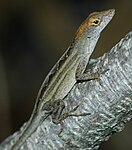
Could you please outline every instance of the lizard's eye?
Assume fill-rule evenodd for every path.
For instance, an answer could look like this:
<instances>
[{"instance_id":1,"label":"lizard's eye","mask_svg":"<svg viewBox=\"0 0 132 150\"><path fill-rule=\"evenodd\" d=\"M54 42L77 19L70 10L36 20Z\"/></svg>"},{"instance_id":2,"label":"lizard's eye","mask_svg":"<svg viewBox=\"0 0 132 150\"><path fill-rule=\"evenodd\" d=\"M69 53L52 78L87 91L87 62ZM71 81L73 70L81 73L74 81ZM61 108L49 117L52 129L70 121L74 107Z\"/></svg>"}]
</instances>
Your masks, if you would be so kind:
<instances>
[{"instance_id":1,"label":"lizard's eye","mask_svg":"<svg viewBox=\"0 0 132 150\"><path fill-rule=\"evenodd\" d=\"M94 26L96 26L100 24L100 20L98 19L93 19L92 17L91 22L91 24Z\"/></svg>"}]
</instances>

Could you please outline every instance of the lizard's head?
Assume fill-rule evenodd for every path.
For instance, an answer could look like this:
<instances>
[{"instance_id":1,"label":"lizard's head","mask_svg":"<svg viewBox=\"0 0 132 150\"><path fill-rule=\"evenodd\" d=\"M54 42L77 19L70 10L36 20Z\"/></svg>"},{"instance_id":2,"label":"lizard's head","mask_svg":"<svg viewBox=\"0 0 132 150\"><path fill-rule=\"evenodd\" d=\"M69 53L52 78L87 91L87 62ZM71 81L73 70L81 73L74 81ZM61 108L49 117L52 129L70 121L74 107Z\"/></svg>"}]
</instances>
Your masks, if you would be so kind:
<instances>
[{"instance_id":1,"label":"lizard's head","mask_svg":"<svg viewBox=\"0 0 132 150\"><path fill-rule=\"evenodd\" d=\"M113 17L115 13L115 10L113 9L108 9L110 10L99 12L95 12L90 14L86 20L82 23L78 30L76 34L76 39L77 39L82 36L85 35L87 35L87 37L99 36L101 32L111 20Z\"/></svg>"}]
</instances>

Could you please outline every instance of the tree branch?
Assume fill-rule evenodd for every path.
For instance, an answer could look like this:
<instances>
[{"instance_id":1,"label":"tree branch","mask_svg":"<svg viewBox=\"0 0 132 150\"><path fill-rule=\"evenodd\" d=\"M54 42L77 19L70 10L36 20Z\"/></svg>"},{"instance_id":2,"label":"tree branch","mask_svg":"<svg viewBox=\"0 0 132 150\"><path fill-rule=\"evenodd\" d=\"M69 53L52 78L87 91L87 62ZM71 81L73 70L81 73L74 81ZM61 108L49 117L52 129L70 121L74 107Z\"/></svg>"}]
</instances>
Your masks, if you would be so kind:
<instances>
[{"instance_id":1,"label":"tree branch","mask_svg":"<svg viewBox=\"0 0 132 150\"><path fill-rule=\"evenodd\" d=\"M63 130L59 137L58 135L61 129L61 125L57 125L53 123L51 117L47 118L38 128L26 141L22 148L25 149L33 149L37 150L44 149L52 149L56 150L65 149L79 150L81 149L94 150L98 149L100 143L106 140L115 132L119 132L123 130L124 124L132 118L132 32L130 32L114 47L110 51L99 58L97 63L92 66L92 70L95 71L99 68L104 71L108 70L102 74L99 79L76 84L68 95L64 100L66 107L66 112L74 108L75 106L79 105L79 106L75 113L77 114L86 113L90 113L90 115L75 117L76 116L66 118L63 122ZM0 150L9 150L18 138L24 128L24 125L20 130L6 139L0 146Z\"/></svg>"}]
</instances>

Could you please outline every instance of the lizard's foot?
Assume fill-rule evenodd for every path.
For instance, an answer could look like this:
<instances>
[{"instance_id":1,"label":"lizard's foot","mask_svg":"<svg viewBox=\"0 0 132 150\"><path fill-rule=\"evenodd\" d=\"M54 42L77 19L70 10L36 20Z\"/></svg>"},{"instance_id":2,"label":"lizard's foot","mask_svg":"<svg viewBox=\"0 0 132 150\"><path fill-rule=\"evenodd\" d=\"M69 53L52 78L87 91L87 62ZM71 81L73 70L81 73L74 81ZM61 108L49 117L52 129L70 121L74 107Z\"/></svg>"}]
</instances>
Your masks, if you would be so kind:
<instances>
[{"instance_id":1,"label":"lizard's foot","mask_svg":"<svg viewBox=\"0 0 132 150\"><path fill-rule=\"evenodd\" d=\"M108 71L109 69L102 70L102 68L100 67L98 67L96 72L95 73L99 74L97 75L97 79L99 79L100 75L101 75Z\"/></svg>"},{"instance_id":2,"label":"lizard's foot","mask_svg":"<svg viewBox=\"0 0 132 150\"><path fill-rule=\"evenodd\" d=\"M90 115L90 113L84 113L76 114L72 113L75 112L79 106L80 105L78 105L72 109L68 112L62 113L64 108L65 108L64 103L62 100L58 100L56 104L56 108L53 112L52 115L52 119L53 123L58 124L62 125L61 126L61 127L60 131L58 135L59 135L59 137L62 132L64 128L64 124L63 121L64 120L69 117L74 116L74 117L85 116Z\"/></svg>"},{"instance_id":3,"label":"lizard's foot","mask_svg":"<svg viewBox=\"0 0 132 150\"><path fill-rule=\"evenodd\" d=\"M59 118L59 122L61 126L60 132L59 132L58 136L60 136L64 128L64 125L63 120L67 118L72 116L75 117L86 116L91 114L89 113L83 113L77 114L73 114L74 110L75 112L79 106L78 104L77 106L70 111L65 113Z\"/></svg>"},{"instance_id":4,"label":"lizard's foot","mask_svg":"<svg viewBox=\"0 0 132 150\"><path fill-rule=\"evenodd\" d=\"M77 106L68 112L66 112L60 116L59 121L60 122L67 118L68 117L74 116L75 117L83 116L90 115L90 113L86 113L76 114L71 114L76 111L79 106L78 104Z\"/></svg>"},{"instance_id":5,"label":"lizard's foot","mask_svg":"<svg viewBox=\"0 0 132 150\"><path fill-rule=\"evenodd\" d=\"M87 72L82 75L81 78L77 78L77 81L83 82L84 81L91 80L100 79L100 76L109 70L109 69L102 70L101 66L100 68L99 66L96 71L97 72L89 71Z\"/></svg>"}]
</instances>

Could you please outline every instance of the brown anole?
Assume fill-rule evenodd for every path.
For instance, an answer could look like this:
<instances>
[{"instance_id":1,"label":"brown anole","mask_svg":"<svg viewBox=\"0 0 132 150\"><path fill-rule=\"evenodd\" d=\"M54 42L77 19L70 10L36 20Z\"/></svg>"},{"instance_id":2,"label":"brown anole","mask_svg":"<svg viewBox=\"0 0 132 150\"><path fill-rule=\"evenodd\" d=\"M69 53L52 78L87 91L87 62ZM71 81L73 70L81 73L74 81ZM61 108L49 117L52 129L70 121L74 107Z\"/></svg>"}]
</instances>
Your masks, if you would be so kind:
<instances>
[{"instance_id":1,"label":"brown anole","mask_svg":"<svg viewBox=\"0 0 132 150\"><path fill-rule=\"evenodd\" d=\"M66 116L62 113L64 106L63 100L67 95L77 81L81 81L95 79L99 77L99 73L98 72L92 73L94 72L89 72L85 73L85 71L86 67L89 62L94 49L102 31L107 25L113 17L115 12L114 8L109 10L98 12L91 13L81 25L77 31L73 40L70 46L69 47L56 64L49 73L45 79L39 91L36 102L35 107L31 116L24 130L21 134L19 138L12 147L12 150L17 150L23 145L26 140L37 128L42 122L45 119L51 114L53 122L58 123L62 120L69 116L70 116L70 114ZM76 110L77 109L73 109L72 111Z\"/></svg>"}]
</instances>

